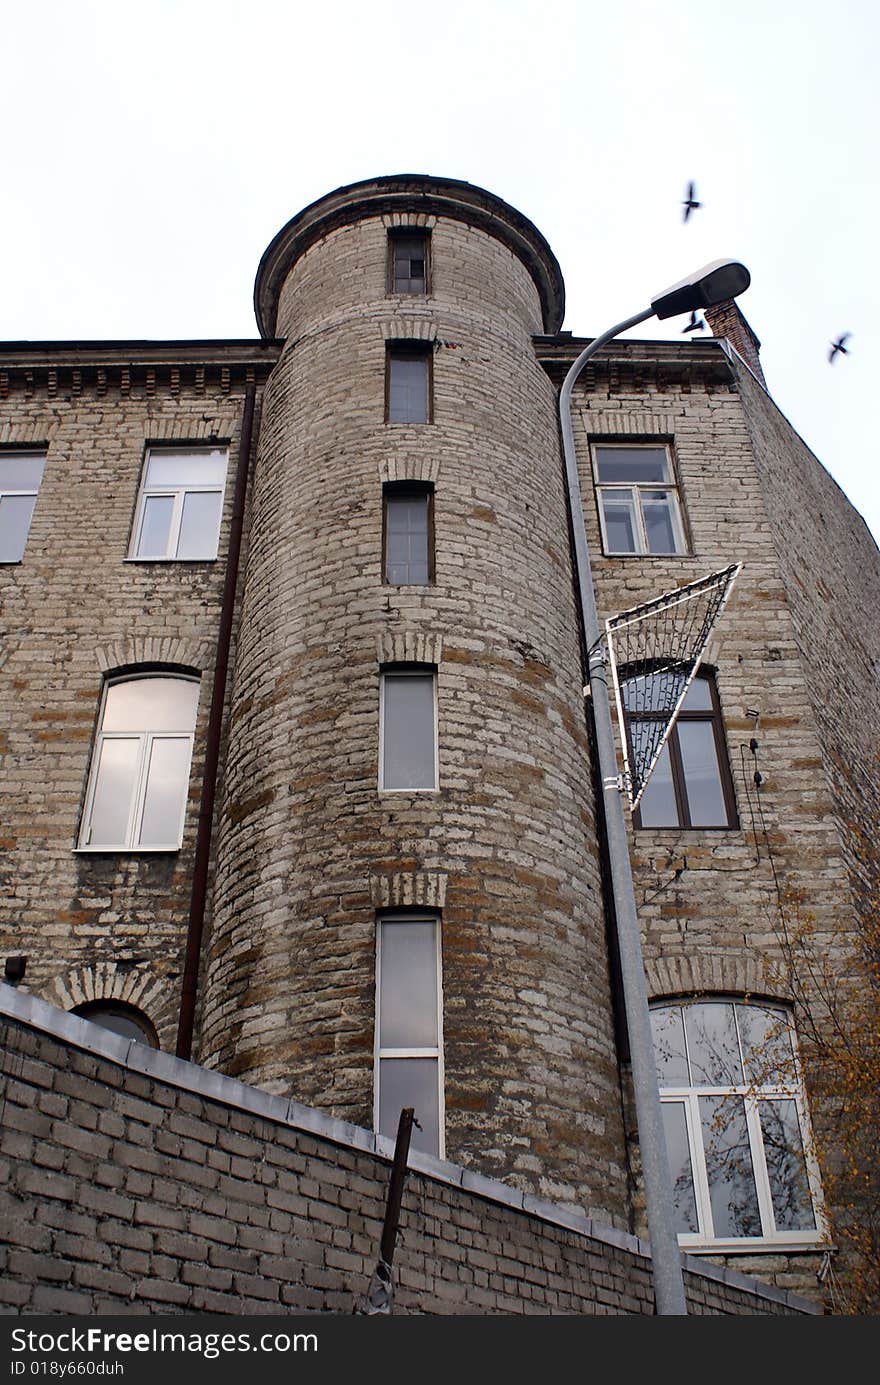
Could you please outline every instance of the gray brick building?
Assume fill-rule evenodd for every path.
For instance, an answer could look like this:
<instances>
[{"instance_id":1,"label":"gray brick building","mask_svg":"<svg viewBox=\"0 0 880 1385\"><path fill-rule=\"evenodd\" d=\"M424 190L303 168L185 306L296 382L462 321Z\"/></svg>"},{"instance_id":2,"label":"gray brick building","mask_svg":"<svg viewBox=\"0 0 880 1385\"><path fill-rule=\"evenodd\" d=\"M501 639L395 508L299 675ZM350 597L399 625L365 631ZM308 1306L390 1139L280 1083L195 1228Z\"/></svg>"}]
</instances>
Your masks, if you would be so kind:
<instances>
[{"instance_id":1,"label":"gray brick building","mask_svg":"<svg viewBox=\"0 0 880 1385\"><path fill-rule=\"evenodd\" d=\"M463 1168L624 1241L645 1231L585 680L556 407L557 387L585 341L561 330L565 295L559 265L537 228L491 193L451 180L406 175L343 187L297 214L265 251L255 289L259 340L7 344L0 346L0 784L0 921L10 1035L49 1011L20 1011L23 994L125 1035L135 1056L152 1046L327 1118L389 1138L402 1104L417 1106L416 1152L426 1169ZM574 421L597 601L603 618L738 561L745 565L630 834L681 1245L704 1263L821 1300L835 1228L817 1153L833 1148L834 1105L811 1076L809 1038L829 1023L824 976L845 990L878 883L870 851L880 817L879 554L863 522L774 405L763 382L756 340L736 305L709 311L714 339L617 340L588 366L575 391ZM125 1299L123 1265L69 1288L91 1306ZM355 1267L342 1257L288 1304L339 1311L332 1275ZM59 1258L56 1225L14 1262L16 1283L42 1283L33 1257ZM213 1286L163 1270L150 1280L223 1296L236 1268L218 1261ZM483 1288L473 1311L510 1311L517 1295ZM644 1311L634 1269L628 1290L601 1311ZM453 1311L449 1292L421 1288L418 1311ZM18 1134L59 1150L57 1119ZM587 1311L575 1301L531 1298L529 1311ZM216 1306L227 1312L262 1299L252 1284ZM36 1307L74 1311L46 1288ZM52 1043L83 1035L64 1020ZM189 1291L164 1302L204 1307Z\"/></svg>"}]
</instances>

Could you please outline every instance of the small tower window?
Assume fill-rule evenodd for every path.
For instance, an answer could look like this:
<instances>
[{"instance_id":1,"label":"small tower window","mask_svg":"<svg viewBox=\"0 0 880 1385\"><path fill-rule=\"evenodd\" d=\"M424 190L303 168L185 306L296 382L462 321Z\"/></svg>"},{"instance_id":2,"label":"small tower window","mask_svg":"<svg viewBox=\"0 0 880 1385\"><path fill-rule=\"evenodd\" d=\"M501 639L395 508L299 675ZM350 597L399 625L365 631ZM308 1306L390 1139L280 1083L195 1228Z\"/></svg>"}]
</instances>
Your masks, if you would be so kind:
<instances>
[{"instance_id":1,"label":"small tower window","mask_svg":"<svg viewBox=\"0 0 880 1385\"><path fill-rule=\"evenodd\" d=\"M383 488L384 538L383 581L389 584L400 585L426 584L433 581L433 487L427 484L411 483L389 483Z\"/></svg>"},{"instance_id":2,"label":"small tower window","mask_svg":"<svg viewBox=\"0 0 880 1385\"><path fill-rule=\"evenodd\" d=\"M386 372L386 421L390 423L424 424L432 421L431 394L432 390L430 349L423 344L391 343L387 347Z\"/></svg>"},{"instance_id":3,"label":"small tower window","mask_svg":"<svg viewBox=\"0 0 880 1385\"><path fill-rule=\"evenodd\" d=\"M389 234L388 291L395 294L424 294L428 292L429 248L429 234L424 232L412 233L395 233Z\"/></svg>"}]
</instances>

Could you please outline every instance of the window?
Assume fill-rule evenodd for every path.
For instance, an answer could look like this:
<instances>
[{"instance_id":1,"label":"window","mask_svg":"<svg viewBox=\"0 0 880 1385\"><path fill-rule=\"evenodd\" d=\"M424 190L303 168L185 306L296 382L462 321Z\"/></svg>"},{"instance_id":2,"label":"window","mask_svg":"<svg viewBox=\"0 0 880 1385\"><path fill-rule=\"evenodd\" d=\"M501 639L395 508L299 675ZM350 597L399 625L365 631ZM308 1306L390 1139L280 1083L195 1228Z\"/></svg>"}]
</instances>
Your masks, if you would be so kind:
<instances>
[{"instance_id":1,"label":"window","mask_svg":"<svg viewBox=\"0 0 880 1385\"><path fill-rule=\"evenodd\" d=\"M818 1180L808 1151L806 1114L797 1063L791 1016L782 1007L718 1000L652 1006L652 1029L673 1190L676 1227L682 1245L747 1249L757 1244L814 1244L821 1237L817 1224Z\"/></svg>"},{"instance_id":2,"label":"window","mask_svg":"<svg viewBox=\"0 0 880 1385\"><path fill-rule=\"evenodd\" d=\"M388 345L386 357L386 421L390 423L406 423L423 424L431 421L431 357L429 349L421 346L403 345Z\"/></svg>"},{"instance_id":3,"label":"window","mask_svg":"<svg viewBox=\"0 0 880 1385\"><path fill-rule=\"evenodd\" d=\"M137 506L130 558L162 560L212 560L217 556L227 465L226 449L185 450L149 449L145 460L143 480Z\"/></svg>"},{"instance_id":4,"label":"window","mask_svg":"<svg viewBox=\"0 0 880 1385\"><path fill-rule=\"evenodd\" d=\"M383 579L386 583L399 585L424 584L433 581L433 486L407 483L389 483L383 489L384 515L384 546Z\"/></svg>"},{"instance_id":5,"label":"window","mask_svg":"<svg viewBox=\"0 0 880 1385\"><path fill-rule=\"evenodd\" d=\"M23 557L31 521L45 466L45 454L35 452L14 451L0 453L0 563L19 563Z\"/></svg>"},{"instance_id":6,"label":"window","mask_svg":"<svg viewBox=\"0 0 880 1385\"><path fill-rule=\"evenodd\" d=\"M415 915L381 918L378 924L377 951L376 1027L374 1090L374 1128L381 1134L395 1139L402 1107L413 1107L421 1129L413 1126L412 1147L444 1158L442 1054L442 1012L440 970L440 927L438 918Z\"/></svg>"},{"instance_id":7,"label":"window","mask_svg":"<svg viewBox=\"0 0 880 1385\"><path fill-rule=\"evenodd\" d=\"M663 445L593 445L594 464L598 504L604 551L608 554L670 554L687 552L669 448Z\"/></svg>"},{"instance_id":8,"label":"window","mask_svg":"<svg viewBox=\"0 0 880 1385\"><path fill-rule=\"evenodd\" d=\"M398 294L424 294L428 292L429 282L429 234L425 232L407 233L393 232L389 234L388 292Z\"/></svg>"},{"instance_id":9,"label":"window","mask_svg":"<svg viewBox=\"0 0 880 1385\"><path fill-rule=\"evenodd\" d=\"M382 673L380 681L380 760L379 789L395 791L428 791L436 789L438 778L436 674L422 669L397 669Z\"/></svg>"},{"instance_id":10,"label":"window","mask_svg":"<svg viewBox=\"0 0 880 1385\"><path fill-rule=\"evenodd\" d=\"M80 848L95 850L178 850L181 844L199 690L197 680L170 676L138 676L108 683L105 690L86 801Z\"/></svg>"},{"instance_id":11,"label":"window","mask_svg":"<svg viewBox=\"0 0 880 1385\"><path fill-rule=\"evenodd\" d=\"M158 1049L158 1039L152 1025L145 1015L134 1007L123 1002L109 1001L91 1001L73 1008L71 1013L86 1019L104 1029L145 1044Z\"/></svg>"},{"instance_id":12,"label":"window","mask_svg":"<svg viewBox=\"0 0 880 1385\"><path fill-rule=\"evenodd\" d=\"M737 826L737 814L715 681L709 674L699 674L693 681L686 695L676 723L667 740L642 796L634 821L636 827L732 828ZM666 714L641 714L637 717L629 716L627 724L631 745L637 746L641 727ZM643 687L639 696L643 707L647 702ZM624 709L627 705L627 688L623 686Z\"/></svg>"}]
</instances>

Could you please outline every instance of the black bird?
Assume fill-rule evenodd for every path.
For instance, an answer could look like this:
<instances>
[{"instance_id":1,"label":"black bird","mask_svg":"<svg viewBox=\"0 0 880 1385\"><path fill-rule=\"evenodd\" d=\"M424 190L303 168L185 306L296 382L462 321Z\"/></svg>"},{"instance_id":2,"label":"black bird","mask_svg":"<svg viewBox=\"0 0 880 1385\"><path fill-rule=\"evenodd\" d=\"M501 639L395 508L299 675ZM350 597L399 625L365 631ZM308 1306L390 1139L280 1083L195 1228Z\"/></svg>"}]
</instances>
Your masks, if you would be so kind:
<instances>
[{"instance_id":1,"label":"black bird","mask_svg":"<svg viewBox=\"0 0 880 1385\"><path fill-rule=\"evenodd\" d=\"M696 331L703 331L707 328L704 320L698 318L696 311L692 311L690 323L683 328L681 333L688 333Z\"/></svg>"},{"instance_id":2,"label":"black bird","mask_svg":"<svg viewBox=\"0 0 880 1385\"><path fill-rule=\"evenodd\" d=\"M702 205L696 198L696 190L694 182L692 181L687 184L686 197L682 204L684 208L683 219L686 222L692 210L699 209Z\"/></svg>"},{"instance_id":3,"label":"black bird","mask_svg":"<svg viewBox=\"0 0 880 1385\"><path fill-rule=\"evenodd\" d=\"M836 342L832 343L828 358L829 362L833 363L839 351L843 355L849 354L845 344L849 339L852 333L846 332L839 337Z\"/></svg>"}]
</instances>

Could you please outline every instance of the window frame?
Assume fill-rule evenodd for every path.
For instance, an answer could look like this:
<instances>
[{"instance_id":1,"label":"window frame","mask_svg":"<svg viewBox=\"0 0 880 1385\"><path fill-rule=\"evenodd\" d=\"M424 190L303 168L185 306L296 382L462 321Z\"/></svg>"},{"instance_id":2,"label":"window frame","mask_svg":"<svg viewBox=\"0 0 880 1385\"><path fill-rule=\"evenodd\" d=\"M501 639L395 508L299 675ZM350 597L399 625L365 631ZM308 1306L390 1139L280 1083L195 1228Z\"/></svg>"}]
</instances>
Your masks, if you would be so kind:
<instances>
[{"instance_id":1,"label":"window frame","mask_svg":"<svg viewBox=\"0 0 880 1385\"><path fill-rule=\"evenodd\" d=\"M100 705L93 738L80 828L75 849L78 853L137 854L178 852L182 845L191 776L201 683L200 676L179 672L167 672L150 669L106 679L102 688ZM103 732L103 726L108 696L112 687L146 679L164 678L170 681L194 683L198 688L193 729L191 733L170 731L148 732L127 731ZM188 742L188 752L175 842L144 845L137 840L141 830L146 803L146 793L153 745L158 740L182 740ZM102 749L107 741L138 740L135 774L129 803L124 843L96 844L91 841L94 803L99 783Z\"/></svg>"},{"instance_id":2,"label":"window frame","mask_svg":"<svg viewBox=\"0 0 880 1385\"><path fill-rule=\"evenodd\" d=\"M714 673L710 669L702 668L697 670L692 683L702 682L708 684L712 708L687 711L680 709L674 725L666 737L665 746L668 750L673 792L679 821L675 824L642 824L640 806L633 812L633 825L636 830L651 831L686 831L713 832L738 830L740 825L729 755L724 730L723 716ZM719 774L719 783L728 821L722 824L694 826L691 822L687 783L678 735L678 725L682 722L707 722L711 724ZM631 758L634 754L630 729L631 721L662 720L665 713L643 713L636 716L625 711L625 720L628 748Z\"/></svg>"},{"instance_id":3,"label":"window frame","mask_svg":"<svg viewBox=\"0 0 880 1385\"><path fill-rule=\"evenodd\" d=\"M34 502L22 540L20 556L7 558L0 553L0 565L16 566L23 562L37 501L43 483L47 461L47 448L31 447L5 447L0 448L0 460L13 459L21 461L38 461L42 463L39 480L36 487L21 488L0 486L0 503L5 498L33 498Z\"/></svg>"},{"instance_id":4,"label":"window frame","mask_svg":"<svg viewBox=\"0 0 880 1385\"><path fill-rule=\"evenodd\" d=\"M438 670L436 665L408 664L387 664L380 669L378 788L381 794L422 794L437 793L439 789L439 719ZM388 676L431 679L433 691L433 753L434 781L432 786L412 787L385 786L385 716L386 680Z\"/></svg>"},{"instance_id":5,"label":"window frame","mask_svg":"<svg viewBox=\"0 0 880 1385\"><path fill-rule=\"evenodd\" d=\"M445 1159L445 1081L442 960L442 920L439 912L406 909L382 912L376 916L376 963L374 1013L373 1118L373 1130L380 1134L381 1074L381 1062L385 1059L437 1059L437 1086L438 1152L435 1157ZM382 943L383 925L392 927L399 923L428 923L434 924L436 1001L437 1009L437 1046L415 1046L383 1048L380 1043L380 1024ZM384 1138L394 1139L397 1130Z\"/></svg>"},{"instance_id":6,"label":"window frame","mask_svg":"<svg viewBox=\"0 0 880 1385\"><path fill-rule=\"evenodd\" d=\"M594 494L601 539L603 557L633 557L658 559L690 556L691 546L679 479L671 442L667 440L591 438L589 442L594 486ZM640 449L664 451L670 480L657 482L615 482L601 481L599 473L599 452L617 450L635 451ZM652 552L648 546L641 491L664 491L670 496L673 533L677 546L670 552ZM632 509L636 532L634 536L638 545L635 549L619 550L611 548L607 535L603 493L615 491L630 493L633 499Z\"/></svg>"},{"instance_id":7,"label":"window frame","mask_svg":"<svg viewBox=\"0 0 880 1385\"><path fill-rule=\"evenodd\" d=\"M431 229L420 227L397 227L388 229L387 239L386 288L386 296L407 298L428 296L431 292ZM421 289L404 289L397 287L395 271L395 244L408 239L422 240L424 252L423 257L424 269L423 280L425 286Z\"/></svg>"},{"instance_id":8,"label":"window frame","mask_svg":"<svg viewBox=\"0 0 880 1385\"><path fill-rule=\"evenodd\" d=\"M105 1032L112 1033L123 1038L128 1038L133 1042L142 1042L147 1046L159 1051L160 1046L157 1032L152 1022L142 1010L126 1002L113 999L96 998L73 1007L69 1013L95 1024ZM129 1020L130 1024L139 1029L142 1037L137 1038L133 1035L124 1035L109 1026L101 1024L93 1018L96 1013L114 1014Z\"/></svg>"},{"instance_id":9,"label":"window frame","mask_svg":"<svg viewBox=\"0 0 880 1385\"><path fill-rule=\"evenodd\" d=\"M434 482L408 481L383 482L382 492L382 584L390 586L418 586L433 585L435 581ZM397 498L421 498L426 497L427 555L427 577L425 582L393 582L388 575L388 501Z\"/></svg>"},{"instance_id":10,"label":"window frame","mask_svg":"<svg viewBox=\"0 0 880 1385\"><path fill-rule=\"evenodd\" d=\"M224 506L229 473L229 445L219 443L202 445L175 442L164 445L149 445L145 448L126 562L157 562L204 563L217 561L223 522ZM220 453L225 454L226 464L222 483L167 485L148 485L147 481L150 459L165 454L192 456ZM177 554L185 500L188 494L218 494L217 520L212 556L184 557ZM147 500L170 497L173 503L165 554L140 554L138 550L147 510Z\"/></svg>"},{"instance_id":11,"label":"window frame","mask_svg":"<svg viewBox=\"0 0 880 1385\"><path fill-rule=\"evenodd\" d=\"M423 427L434 423L433 352L431 344L410 339L403 340L385 340L385 380L384 421L386 425L400 427ZM425 418L421 420L394 420L390 418L391 404L391 385L392 359L395 355L399 358L425 359L425 383L426 399Z\"/></svg>"},{"instance_id":12,"label":"window frame","mask_svg":"<svg viewBox=\"0 0 880 1385\"><path fill-rule=\"evenodd\" d=\"M773 1001L749 1002L731 995L701 996L692 1000L677 998L652 1001L650 1010L675 1009L682 1010L682 1029L690 1068L687 1029L683 1016L684 1010L703 1004L730 1004L735 1011L746 1008L774 1011L785 1018L792 1059L792 1080L760 1083L665 1085L658 1074L661 1106L680 1105L684 1111L698 1227L697 1232L678 1232L678 1244L689 1253L760 1253L814 1249L828 1238L820 1176L810 1124L793 1016L790 1007ZM700 1098L715 1096L742 1099L762 1234L757 1237L713 1236L711 1196L702 1131ZM777 1230L760 1116L760 1103L773 1100L793 1102L798 1120L809 1197L815 1225L814 1229ZM736 1031L739 1054L745 1079L744 1044L737 1016Z\"/></svg>"}]
</instances>

